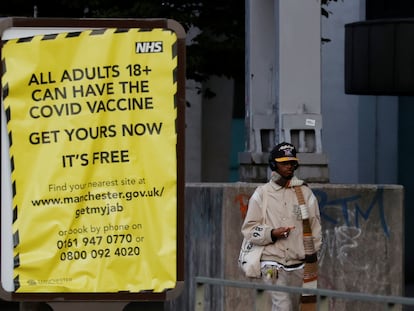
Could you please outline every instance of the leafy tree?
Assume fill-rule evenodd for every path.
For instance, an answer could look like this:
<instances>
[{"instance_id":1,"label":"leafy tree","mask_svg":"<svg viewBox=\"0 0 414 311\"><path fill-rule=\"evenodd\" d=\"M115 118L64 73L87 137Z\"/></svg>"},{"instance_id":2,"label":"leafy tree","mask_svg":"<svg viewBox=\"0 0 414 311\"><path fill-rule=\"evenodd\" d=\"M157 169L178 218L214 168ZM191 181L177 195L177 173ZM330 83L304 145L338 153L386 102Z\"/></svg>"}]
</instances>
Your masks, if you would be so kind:
<instances>
[{"instance_id":1,"label":"leafy tree","mask_svg":"<svg viewBox=\"0 0 414 311\"><path fill-rule=\"evenodd\" d=\"M337 2L339 0L321 0L321 12L322 16L326 17L327 19L331 13L332 14L329 10L328 12L327 6L328 8L329 3L333 2Z\"/></svg>"},{"instance_id":2,"label":"leafy tree","mask_svg":"<svg viewBox=\"0 0 414 311\"><path fill-rule=\"evenodd\" d=\"M332 13L332 12L328 10L328 7L331 2L336 2L339 0L321 0L321 15L327 18L329 18L329 14L330 16ZM322 37L321 39L322 43L326 43L331 41L331 39Z\"/></svg>"},{"instance_id":3,"label":"leafy tree","mask_svg":"<svg viewBox=\"0 0 414 311\"><path fill-rule=\"evenodd\" d=\"M202 82L214 75L235 79L237 85L243 86L245 71L244 67L245 59L245 5L243 0L200 0L192 2L187 0L30 0L19 0L7 1L3 0L0 4L0 16L33 16L35 5L37 9L37 17L68 17L79 18L83 17L104 18L170 18L179 22L187 31L192 28L202 30L192 39L192 43L187 48L187 78ZM321 15L329 18L330 13L327 8L332 1L336 2L339 0L321 0ZM329 42L329 39L322 38L322 42ZM213 94L208 90L204 95Z\"/></svg>"},{"instance_id":4,"label":"leafy tree","mask_svg":"<svg viewBox=\"0 0 414 311\"><path fill-rule=\"evenodd\" d=\"M34 6L37 6L37 17L72 17L77 18L82 17L105 18L171 18L179 22L187 30L194 28L202 30L193 39L187 50L187 78L201 82L207 80L211 75L224 76L229 78L244 79L244 2L239 0L213 0L193 2L186 0L81 0L61 0L57 1L45 0L28 1L24 0L15 0L11 1L3 1L0 5L0 15L7 16L33 16Z\"/></svg>"}]
</instances>

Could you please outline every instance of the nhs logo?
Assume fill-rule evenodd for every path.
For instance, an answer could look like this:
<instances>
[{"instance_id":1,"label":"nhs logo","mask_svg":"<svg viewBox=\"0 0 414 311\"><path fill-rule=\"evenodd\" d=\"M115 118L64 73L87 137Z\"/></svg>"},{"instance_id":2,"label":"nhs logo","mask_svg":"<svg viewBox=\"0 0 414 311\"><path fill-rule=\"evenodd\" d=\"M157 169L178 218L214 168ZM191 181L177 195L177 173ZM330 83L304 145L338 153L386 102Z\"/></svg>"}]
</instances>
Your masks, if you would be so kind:
<instances>
[{"instance_id":1,"label":"nhs logo","mask_svg":"<svg viewBox=\"0 0 414 311\"><path fill-rule=\"evenodd\" d=\"M136 42L136 53L159 53L163 52L163 42L161 41L147 41L145 42Z\"/></svg>"}]
</instances>

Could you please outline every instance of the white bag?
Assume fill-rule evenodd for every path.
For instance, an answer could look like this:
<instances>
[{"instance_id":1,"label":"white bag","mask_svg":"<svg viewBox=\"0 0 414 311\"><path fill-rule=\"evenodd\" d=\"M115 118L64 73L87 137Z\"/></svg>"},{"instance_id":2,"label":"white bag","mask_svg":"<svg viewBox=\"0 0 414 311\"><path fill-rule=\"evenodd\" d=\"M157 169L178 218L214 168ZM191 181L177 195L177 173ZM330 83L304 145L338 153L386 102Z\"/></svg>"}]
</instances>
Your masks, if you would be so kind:
<instances>
[{"instance_id":1,"label":"white bag","mask_svg":"<svg viewBox=\"0 0 414 311\"><path fill-rule=\"evenodd\" d=\"M261 268L260 261L263 250L265 246L261 245L254 244L248 239L244 238L241 247L238 260L238 265L245 273L247 277L257 278L261 278ZM266 211L267 205L267 190L265 185L263 188L263 197L262 204L263 202L262 211L262 219L263 219L262 223L265 224Z\"/></svg>"},{"instance_id":2,"label":"white bag","mask_svg":"<svg viewBox=\"0 0 414 311\"><path fill-rule=\"evenodd\" d=\"M260 278L261 274L260 260L264 246L260 245L256 245L252 243L247 239L243 239L239 256L238 263L239 267L244 271L246 276L254 278Z\"/></svg>"}]
</instances>

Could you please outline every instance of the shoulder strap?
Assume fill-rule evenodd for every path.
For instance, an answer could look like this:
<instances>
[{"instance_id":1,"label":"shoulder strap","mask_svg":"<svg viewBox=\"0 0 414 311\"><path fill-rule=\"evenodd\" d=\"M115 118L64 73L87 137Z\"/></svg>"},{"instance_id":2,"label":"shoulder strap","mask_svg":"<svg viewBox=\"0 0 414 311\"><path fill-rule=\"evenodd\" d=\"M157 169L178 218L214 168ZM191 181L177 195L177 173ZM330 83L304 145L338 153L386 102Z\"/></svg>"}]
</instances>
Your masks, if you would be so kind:
<instances>
[{"instance_id":1,"label":"shoulder strap","mask_svg":"<svg viewBox=\"0 0 414 311\"><path fill-rule=\"evenodd\" d=\"M268 195L267 184L263 186L263 190L262 207L262 224L265 224L266 222L266 213L267 207Z\"/></svg>"},{"instance_id":2,"label":"shoulder strap","mask_svg":"<svg viewBox=\"0 0 414 311\"><path fill-rule=\"evenodd\" d=\"M309 214L307 206L304 204L306 204L302 190L301 186L295 186L292 188L294 188L298 202L302 216L302 219L307 219L309 218Z\"/></svg>"},{"instance_id":3,"label":"shoulder strap","mask_svg":"<svg viewBox=\"0 0 414 311\"><path fill-rule=\"evenodd\" d=\"M316 253L312 236L312 232L309 219L309 215L308 208L306 205L301 187L302 186L294 186L294 188L298 201L300 209L302 215L303 231L303 239L305 254L305 261L303 281L303 287L310 288L317 288L318 268L317 254ZM301 301L301 310L316 310L316 295L312 294L302 294Z\"/></svg>"},{"instance_id":4,"label":"shoulder strap","mask_svg":"<svg viewBox=\"0 0 414 311\"><path fill-rule=\"evenodd\" d=\"M294 188L298 201L298 202L300 205L305 204L305 202L302 190L300 186L294 186Z\"/></svg>"}]
</instances>

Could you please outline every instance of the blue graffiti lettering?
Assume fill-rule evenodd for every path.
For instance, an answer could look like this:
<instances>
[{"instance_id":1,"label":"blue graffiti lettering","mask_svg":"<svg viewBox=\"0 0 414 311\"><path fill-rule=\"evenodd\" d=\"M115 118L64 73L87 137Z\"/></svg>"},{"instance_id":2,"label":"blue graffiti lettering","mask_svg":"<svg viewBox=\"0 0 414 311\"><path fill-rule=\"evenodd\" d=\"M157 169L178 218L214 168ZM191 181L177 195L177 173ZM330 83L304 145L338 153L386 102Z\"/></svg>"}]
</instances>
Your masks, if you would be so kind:
<instances>
[{"instance_id":1,"label":"blue graffiti lettering","mask_svg":"<svg viewBox=\"0 0 414 311\"><path fill-rule=\"evenodd\" d=\"M315 195L318 199L321 217L334 225L340 224L338 220L329 215L329 211L330 207L340 207L344 224L349 227L354 226L360 229L360 220L361 216L367 222L374 208L378 207L380 222L385 235L389 238L389 231L385 215L383 200L383 189L379 187L367 209L363 208L360 203L361 195L357 195L331 200L329 200L326 192L316 189L313 190ZM354 224L352 224L352 220L350 216L350 208L354 208L353 218Z\"/></svg>"}]
</instances>

